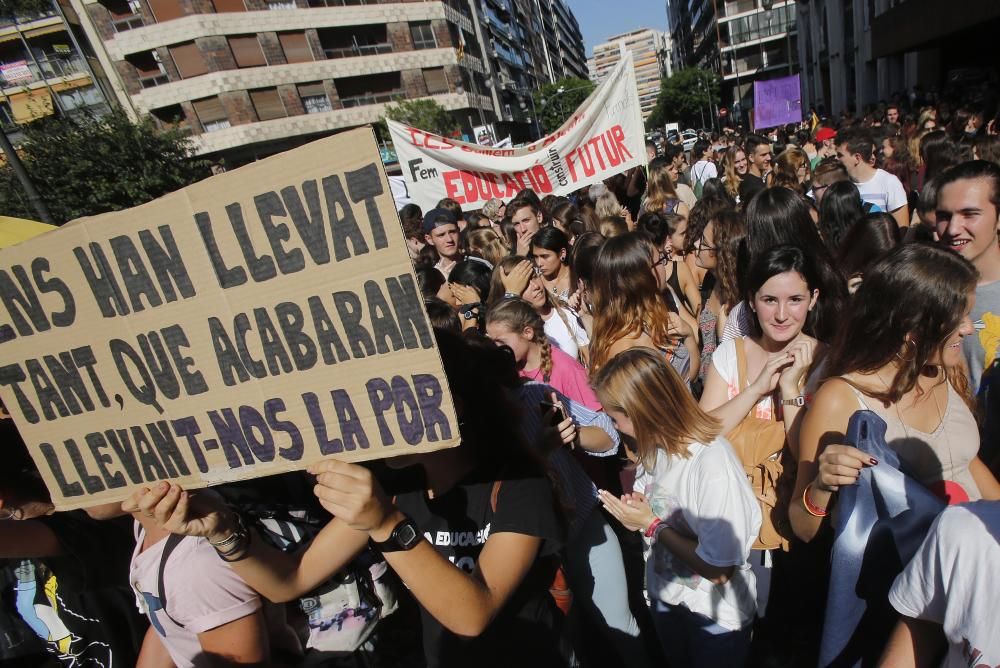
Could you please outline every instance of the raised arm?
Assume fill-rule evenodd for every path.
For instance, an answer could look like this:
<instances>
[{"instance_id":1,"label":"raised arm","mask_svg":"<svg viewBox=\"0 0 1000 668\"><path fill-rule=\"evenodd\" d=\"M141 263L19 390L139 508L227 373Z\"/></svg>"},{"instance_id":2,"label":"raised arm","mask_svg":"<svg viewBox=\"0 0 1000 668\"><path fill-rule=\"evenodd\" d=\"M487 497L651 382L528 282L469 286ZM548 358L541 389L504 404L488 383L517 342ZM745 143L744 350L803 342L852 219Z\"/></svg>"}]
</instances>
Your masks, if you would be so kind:
<instances>
[{"instance_id":1,"label":"raised arm","mask_svg":"<svg viewBox=\"0 0 1000 668\"><path fill-rule=\"evenodd\" d=\"M410 550L384 553L385 558L422 606L449 631L462 636L477 636L485 630L507 602L534 563L542 543L542 538L511 532L490 533L479 556L474 573L467 574L434 549L430 543L422 539ZM393 529L406 517L386 498L369 470L359 466L327 459L309 469L318 476L316 494L325 508L376 542L388 541Z\"/></svg>"},{"instance_id":2,"label":"raised arm","mask_svg":"<svg viewBox=\"0 0 1000 668\"><path fill-rule=\"evenodd\" d=\"M721 376L713 363L707 372L703 394L699 402L700 407L721 421L723 435L731 432L748 415L755 405L776 388L782 368L792 363L792 357L786 353L778 353L770 356L756 380L730 400L728 396L728 384Z\"/></svg>"},{"instance_id":3,"label":"raised arm","mask_svg":"<svg viewBox=\"0 0 1000 668\"><path fill-rule=\"evenodd\" d=\"M309 592L340 570L367 545L367 534L352 529L334 517L308 545L294 553L286 553L269 545L256 534L251 539L246 557L230 563L237 574L261 595L274 602L287 602ZM235 515L216 494L207 491L187 492L177 484L164 482L150 487L142 488L122 504L125 512L140 512L153 517L168 531L181 535L204 537L214 544L223 543L234 534L236 527Z\"/></svg>"}]
</instances>

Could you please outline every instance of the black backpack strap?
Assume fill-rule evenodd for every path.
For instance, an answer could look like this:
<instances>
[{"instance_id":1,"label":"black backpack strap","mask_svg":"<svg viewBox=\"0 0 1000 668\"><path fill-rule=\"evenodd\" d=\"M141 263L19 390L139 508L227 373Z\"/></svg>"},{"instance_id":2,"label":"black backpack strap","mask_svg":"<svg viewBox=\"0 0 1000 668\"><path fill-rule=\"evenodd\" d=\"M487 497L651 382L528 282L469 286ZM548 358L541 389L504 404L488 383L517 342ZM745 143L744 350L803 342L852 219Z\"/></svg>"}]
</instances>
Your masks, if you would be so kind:
<instances>
[{"instance_id":1,"label":"black backpack strap","mask_svg":"<svg viewBox=\"0 0 1000 668\"><path fill-rule=\"evenodd\" d=\"M158 569L157 582L157 594L161 605L161 609L165 616L174 624L182 628L185 626L172 618L167 610L167 601L166 592L164 586L164 580L165 568L169 557L172 553L185 537L184 535L170 534L167 538L162 552Z\"/></svg>"}]
</instances>

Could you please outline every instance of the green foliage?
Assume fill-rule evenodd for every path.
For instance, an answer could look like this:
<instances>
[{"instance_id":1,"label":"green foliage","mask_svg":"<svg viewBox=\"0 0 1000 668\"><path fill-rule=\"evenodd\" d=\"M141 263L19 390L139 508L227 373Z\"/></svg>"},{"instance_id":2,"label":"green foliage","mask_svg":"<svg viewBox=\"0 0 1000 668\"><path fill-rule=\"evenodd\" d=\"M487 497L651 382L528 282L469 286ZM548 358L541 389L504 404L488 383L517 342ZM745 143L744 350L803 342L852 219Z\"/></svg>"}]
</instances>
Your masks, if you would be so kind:
<instances>
[{"instance_id":1,"label":"green foliage","mask_svg":"<svg viewBox=\"0 0 1000 668\"><path fill-rule=\"evenodd\" d=\"M0 17L8 18L19 17L29 17L36 14L41 14L54 11L53 0L0 0Z\"/></svg>"},{"instance_id":2,"label":"green foliage","mask_svg":"<svg viewBox=\"0 0 1000 668\"><path fill-rule=\"evenodd\" d=\"M595 87L593 83L588 80L568 77L554 83L544 85L534 93L535 110L538 115L543 131L548 134L556 130L562 125L593 91Z\"/></svg>"},{"instance_id":3,"label":"green foliage","mask_svg":"<svg viewBox=\"0 0 1000 668\"><path fill-rule=\"evenodd\" d=\"M459 131L459 125L447 110L436 101L431 99L415 99L413 100L402 100L392 105L386 105L384 117L425 131L444 136L451 136Z\"/></svg>"},{"instance_id":4,"label":"green foliage","mask_svg":"<svg viewBox=\"0 0 1000 668\"><path fill-rule=\"evenodd\" d=\"M145 203L211 175L207 161L193 159L187 138L178 130L159 131L148 117L135 125L123 112L117 110L103 116L49 117L37 120L24 126L25 138L19 148L19 156L57 225L80 217L125 209ZM3 214L33 219L37 218L10 167L6 164L0 171L0 210Z\"/></svg>"},{"instance_id":5,"label":"green foliage","mask_svg":"<svg viewBox=\"0 0 1000 668\"><path fill-rule=\"evenodd\" d=\"M717 105L719 101L720 80L717 73L699 68L687 68L677 72L669 78L663 80L655 109L647 120L647 128L661 127L668 122L678 122L687 127L700 126L703 111L706 123L712 122L709 116L712 105Z\"/></svg>"}]
</instances>

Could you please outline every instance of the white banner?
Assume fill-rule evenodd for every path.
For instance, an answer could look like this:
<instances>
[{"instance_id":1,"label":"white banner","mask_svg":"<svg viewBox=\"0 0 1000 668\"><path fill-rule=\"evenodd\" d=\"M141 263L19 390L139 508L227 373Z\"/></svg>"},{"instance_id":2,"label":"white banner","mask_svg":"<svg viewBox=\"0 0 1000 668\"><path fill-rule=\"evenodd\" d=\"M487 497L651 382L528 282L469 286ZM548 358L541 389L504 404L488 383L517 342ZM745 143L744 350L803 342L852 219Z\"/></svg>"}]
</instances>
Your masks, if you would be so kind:
<instances>
[{"instance_id":1,"label":"white banner","mask_svg":"<svg viewBox=\"0 0 1000 668\"><path fill-rule=\"evenodd\" d=\"M644 133L631 54L627 53L608 77L555 133L520 148L485 147L443 137L389 120L388 125L410 196L425 212L443 198L451 197L467 211L479 209L488 200L495 197L508 201L524 188L531 188L541 197L551 194L564 195L646 162Z\"/></svg>"}]
</instances>

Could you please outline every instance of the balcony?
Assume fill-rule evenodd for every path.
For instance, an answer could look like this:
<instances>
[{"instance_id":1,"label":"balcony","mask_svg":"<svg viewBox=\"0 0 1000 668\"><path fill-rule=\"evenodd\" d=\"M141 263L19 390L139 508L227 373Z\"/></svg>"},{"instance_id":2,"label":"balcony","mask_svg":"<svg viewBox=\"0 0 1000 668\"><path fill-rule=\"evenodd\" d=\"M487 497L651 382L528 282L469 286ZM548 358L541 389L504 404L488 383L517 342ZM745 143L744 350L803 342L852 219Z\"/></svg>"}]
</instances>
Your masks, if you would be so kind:
<instances>
[{"instance_id":1,"label":"balcony","mask_svg":"<svg viewBox=\"0 0 1000 668\"><path fill-rule=\"evenodd\" d=\"M348 108L379 104L391 103L399 99L406 98L403 89L393 91L358 95L350 97L341 97L340 100L344 108Z\"/></svg>"},{"instance_id":2,"label":"balcony","mask_svg":"<svg viewBox=\"0 0 1000 668\"><path fill-rule=\"evenodd\" d=\"M353 45L348 47L328 48L324 48L324 53L327 59L366 56L392 53L392 46L388 43L382 43L383 44Z\"/></svg>"},{"instance_id":3,"label":"balcony","mask_svg":"<svg viewBox=\"0 0 1000 668\"><path fill-rule=\"evenodd\" d=\"M15 26L15 25L23 27L35 20L57 16L54 10L52 11L39 12L25 11L18 11L14 21L10 16L0 17L0 29L2 29Z\"/></svg>"},{"instance_id":4,"label":"balcony","mask_svg":"<svg viewBox=\"0 0 1000 668\"><path fill-rule=\"evenodd\" d=\"M34 62L21 61L0 66L0 77L3 87L22 86L51 79L71 76L87 72L86 64L80 56L72 56L64 57L52 56L47 58L37 59L37 66Z\"/></svg>"}]
</instances>

